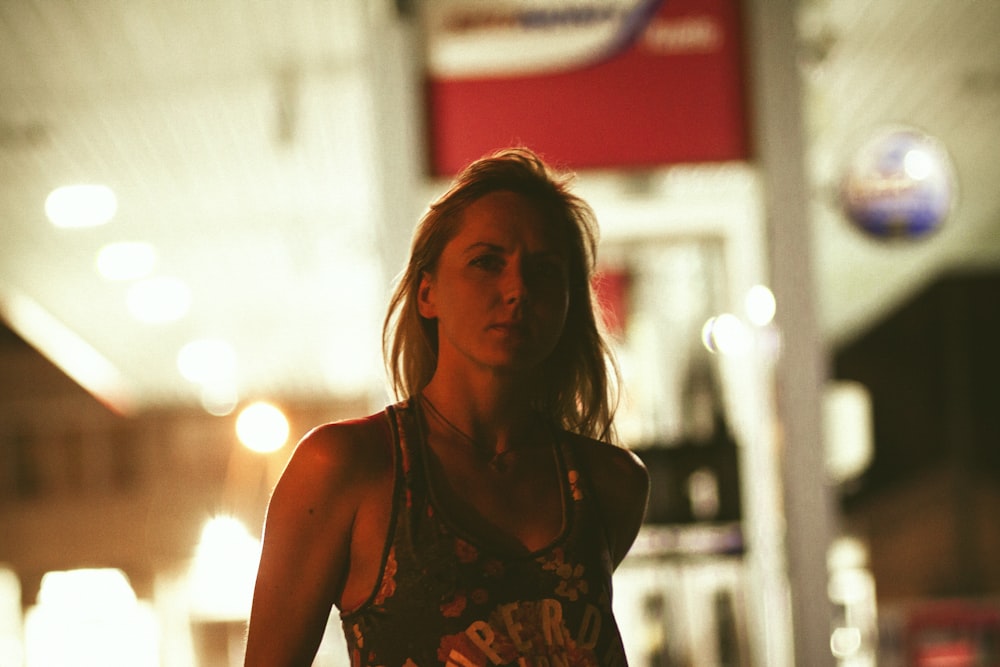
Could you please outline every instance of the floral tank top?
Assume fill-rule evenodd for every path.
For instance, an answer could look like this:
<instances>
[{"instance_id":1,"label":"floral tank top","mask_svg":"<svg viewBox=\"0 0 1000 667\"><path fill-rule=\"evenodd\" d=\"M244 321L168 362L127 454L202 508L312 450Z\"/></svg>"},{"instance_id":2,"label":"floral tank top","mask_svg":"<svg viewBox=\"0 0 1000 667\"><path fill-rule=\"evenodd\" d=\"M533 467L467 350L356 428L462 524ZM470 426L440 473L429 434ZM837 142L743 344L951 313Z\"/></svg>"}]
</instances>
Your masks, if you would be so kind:
<instances>
[{"instance_id":1,"label":"floral tank top","mask_svg":"<svg viewBox=\"0 0 1000 667\"><path fill-rule=\"evenodd\" d=\"M436 665L477 666L509 665L547 667L627 666L625 653L611 607L611 559L589 489L573 459L571 449L561 438L554 447L562 482L564 516L562 532L549 546L531 554L497 554L451 523L435 504L425 463L426 447L416 400L411 399L386 409L395 447L396 475L393 511L379 582L370 598L358 608L340 615L353 667L430 667Z\"/></svg>"}]
</instances>

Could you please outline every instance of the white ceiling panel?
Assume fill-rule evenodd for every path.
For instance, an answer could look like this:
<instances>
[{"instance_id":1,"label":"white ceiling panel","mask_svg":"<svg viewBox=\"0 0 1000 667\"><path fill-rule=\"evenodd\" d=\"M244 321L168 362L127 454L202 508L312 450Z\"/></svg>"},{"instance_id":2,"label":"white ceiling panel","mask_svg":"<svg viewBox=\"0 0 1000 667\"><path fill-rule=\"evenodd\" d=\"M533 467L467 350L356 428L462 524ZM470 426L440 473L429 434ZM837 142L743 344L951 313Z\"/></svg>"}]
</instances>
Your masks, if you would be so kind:
<instances>
[{"instance_id":1,"label":"white ceiling panel","mask_svg":"<svg viewBox=\"0 0 1000 667\"><path fill-rule=\"evenodd\" d=\"M387 276L396 269L380 265L379 228L386 186L377 170L394 151L385 138L401 134L373 124L381 92L372 74L385 50L380 22L394 11L394 3L363 0L215 0L168 2L157 0L22 0L0 3L0 305L13 327L28 333L13 317L31 312L91 350L112 369L121 408L198 399L199 388L179 375L176 354L187 342L204 337L227 340L236 352L239 395L325 394L366 390L381 379L378 343ZM815 244L822 325L831 345L854 336L883 312L943 271L963 266L1000 266L1000 54L1000 3L981 0L812 0L802 3L802 51L788 56L802 61L810 163L815 187ZM833 190L851 150L878 129L892 123L916 126L944 141L954 160L961 198L942 232L918 244L879 244L850 229L837 208ZM95 271L95 256L105 244L121 240L150 242L158 254L153 276L180 278L191 290L190 312L177 321L154 325L137 323L126 305L133 282L109 282ZM118 213L108 225L85 229L55 229L45 218L44 199L55 186L81 182L107 184L118 194Z\"/></svg>"}]
</instances>

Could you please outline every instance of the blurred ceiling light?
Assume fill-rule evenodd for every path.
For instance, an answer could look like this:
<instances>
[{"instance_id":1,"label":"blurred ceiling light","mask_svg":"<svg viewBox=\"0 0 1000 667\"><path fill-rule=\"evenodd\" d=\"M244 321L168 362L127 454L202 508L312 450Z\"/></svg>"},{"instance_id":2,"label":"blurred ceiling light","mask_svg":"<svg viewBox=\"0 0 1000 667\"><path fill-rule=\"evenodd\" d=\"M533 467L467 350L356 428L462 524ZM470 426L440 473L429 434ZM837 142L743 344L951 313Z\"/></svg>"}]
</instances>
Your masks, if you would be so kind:
<instances>
[{"instance_id":1,"label":"blurred ceiling light","mask_svg":"<svg viewBox=\"0 0 1000 667\"><path fill-rule=\"evenodd\" d=\"M117 281L132 280L147 277L152 271L156 262L156 252L152 245L144 242L117 242L105 246L99 251L96 261L97 270L105 279Z\"/></svg>"},{"instance_id":2,"label":"blurred ceiling light","mask_svg":"<svg viewBox=\"0 0 1000 667\"><path fill-rule=\"evenodd\" d=\"M108 222L114 217L117 210L117 199L112 189L104 185L84 184L57 187L47 197L45 203L45 212L51 223L60 228L73 228L99 226Z\"/></svg>"},{"instance_id":3,"label":"blurred ceiling light","mask_svg":"<svg viewBox=\"0 0 1000 667\"><path fill-rule=\"evenodd\" d=\"M763 285L755 285L748 290L745 299L745 307L748 319L755 325L761 327L768 325L774 318L776 311L776 301L774 296L770 289Z\"/></svg>"},{"instance_id":4,"label":"blurred ceiling light","mask_svg":"<svg viewBox=\"0 0 1000 667\"><path fill-rule=\"evenodd\" d=\"M177 367L182 376L194 383L205 385L214 385L231 384L236 375L237 358L235 350L231 344L224 340L218 339L198 339L185 344L177 354Z\"/></svg>"},{"instance_id":5,"label":"blurred ceiling light","mask_svg":"<svg viewBox=\"0 0 1000 667\"><path fill-rule=\"evenodd\" d=\"M179 279L168 277L147 278L133 285L127 295L128 308L135 318L144 323L162 323L178 320L187 314L191 304L191 294L187 286Z\"/></svg>"},{"instance_id":6,"label":"blurred ceiling light","mask_svg":"<svg viewBox=\"0 0 1000 667\"><path fill-rule=\"evenodd\" d=\"M248 448L255 452L266 453L276 451L284 446L289 434L289 425L286 417L277 407L265 402L256 402L243 409L237 419L236 428L239 440Z\"/></svg>"}]
</instances>

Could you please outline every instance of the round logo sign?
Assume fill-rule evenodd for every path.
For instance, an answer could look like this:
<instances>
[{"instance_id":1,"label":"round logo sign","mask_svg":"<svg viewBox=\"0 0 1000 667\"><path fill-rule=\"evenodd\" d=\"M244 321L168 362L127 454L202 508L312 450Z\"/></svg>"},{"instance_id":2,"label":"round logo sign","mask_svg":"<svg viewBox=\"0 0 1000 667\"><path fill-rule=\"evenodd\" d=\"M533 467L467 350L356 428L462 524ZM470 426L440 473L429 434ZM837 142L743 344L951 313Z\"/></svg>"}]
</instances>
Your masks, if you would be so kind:
<instances>
[{"instance_id":1,"label":"round logo sign","mask_svg":"<svg viewBox=\"0 0 1000 667\"><path fill-rule=\"evenodd\" d=\"M911 129L895 129L882 132L861 146L848 167L840 186L841 207L854 225L867 234L880 239L912 239L924 237L940 228L953 208L955 185L954 174L950 158L940 143L922 132Z\"/></svg>"}]
</instances>

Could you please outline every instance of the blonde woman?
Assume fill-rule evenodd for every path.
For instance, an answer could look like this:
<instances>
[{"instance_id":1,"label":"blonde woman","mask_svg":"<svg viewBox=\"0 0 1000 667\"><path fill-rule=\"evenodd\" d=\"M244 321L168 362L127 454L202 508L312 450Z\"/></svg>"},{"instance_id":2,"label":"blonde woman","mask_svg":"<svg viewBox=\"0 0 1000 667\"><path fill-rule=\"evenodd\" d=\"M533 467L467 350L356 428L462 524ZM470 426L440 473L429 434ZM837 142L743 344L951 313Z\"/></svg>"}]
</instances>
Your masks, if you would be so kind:
<instances>
[{"instance_id":1,"label":"blonde woman","mask_svg":"<svg viewBox=\"0 0 1000 667\"><path fill-rule=\"evenodd\" d=\"M611 608L611 576L637 536L647 501L648 475L636 456L613 442L614 368L590 288L597 242L596 220L588 204L570 192L566 181L528 149L510 149L472 163L430 209L416 228L409 261L390 303L384 335L387 369L401 401L372 416L317 427L299 443L271 497L248 635L246 666L311 665L332 607L338 608L353 665L399 667L442 665L625 665L625 654Z\"/></svg>"}]
</instances>

